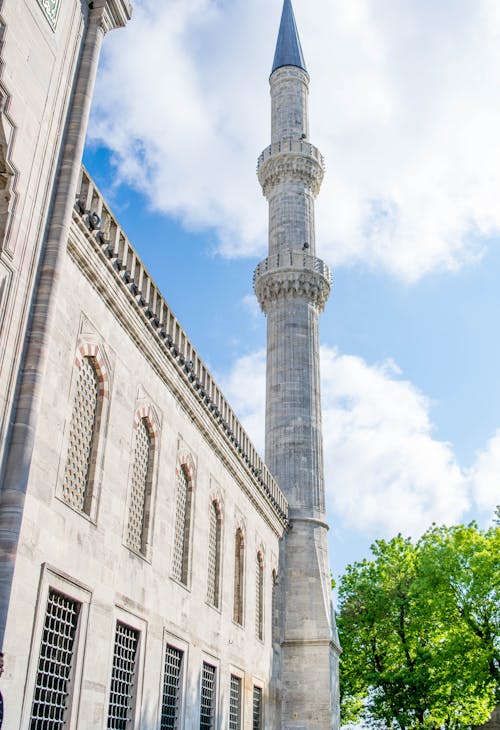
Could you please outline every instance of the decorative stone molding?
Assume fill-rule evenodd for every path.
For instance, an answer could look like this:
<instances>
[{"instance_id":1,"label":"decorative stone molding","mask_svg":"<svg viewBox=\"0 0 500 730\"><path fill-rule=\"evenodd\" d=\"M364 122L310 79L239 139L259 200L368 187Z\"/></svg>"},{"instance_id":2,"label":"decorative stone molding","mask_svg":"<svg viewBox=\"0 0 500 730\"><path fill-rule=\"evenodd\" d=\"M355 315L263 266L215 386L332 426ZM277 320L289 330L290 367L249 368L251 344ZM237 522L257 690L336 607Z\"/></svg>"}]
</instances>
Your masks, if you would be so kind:
<instances>
[{"instance_id":1,"label":"decorative stone molding","mask_svg":"<svg viewBox=\"0 0 500 730\"><path fill-rule=\"evenodd\" d=\"M61 3L60 0L37 0L38 4L42 10L46 19L53 30L55 29Z\"/></svg>"},{"instance_id":2,"label":"decorative stone molding","mask_svg":"<svg viewBox=\"0 0 500 730\"><path fill-rule=\"evenodd\" d=\"M254 290L263 311L267 313L267 307L271 302L296 298L302 298L310 301L322 312L331 290L331 273L329 267L320 259L312 255L297 251L287 249L272 255L257 265L254 275Z\"/></svg>"},{"instance_id":3,"label":"decorative stone molding","mask_svg":"<svg viewBox=\"0 0 500 730\"><path fill-rule=\"evenodd\" d=\"M286 81L299 81L308 87L309 81L309 75L307 71L297 66L280 66L271 74L270 79L271 85L277 85Z\"/></svg>"},{"instance_id":4,"label":"decorative stone molding","mask_svg":"<svg viewBox=\"0 0 500 730\"><path fill-rule=\"evenodd\" d=\"M281 270L270 271L264 275L256 278L254 282L254 290L263 312L267 313L270 304L279 301L287 301L293 299L304 299L313 304L319 312L323 311L331 290L330 282L320 273L309 270L295 270L291 269Z\"/></svg>"},{"instance_id":5,"label":"decorative stone molding","mask_svg":"<svg viewBox=\"0 0 500 730\"><path fill-rule=\"evenodd\" d=\"M151 435L154 440L158 439L160 431L160 421L156 410L152 405L148 404L149 405L142 405L137 408L134 414L133 425L133 429L136 430L143 419L147 420Z\"/></svg>"},{"instance_id":6,"label":"decorative stone molding","mask_svg":"<svg viewBox=\"0 0 500 730\"><path fill-rule=\"evenodd\" d=\"M91 10L99 14L101 26L104 32L125 26L127 22L131 19L132 13L132 7L129 0L94 0L90 4Z\"/></svg>"},{"instance_id":7,"label":"decorative stone molding","mask_svg":"<svg viewBox=\"0 0 500 730\"><path fill-rule=\"evenodd\" d=\"M179 438L177 458L176 471L177 474L181 469L185 474L189 484L189 489L194 489L196 482L196 460L191 450L183 440Z\"/></svg>"},{"instance_id":8,"label":"decorative stone molding","mask_svg":"<svg viewBox=\"0 0 500 730\"><path fill-rule=\"evenodd\" d=\"M74 365L77 371L82 365L84 358L88 357L93 359L97 367L96 370L99 381L99 395L109 400L110 394L110 368L103 350L97 343L86 342L80 345L75 353Z\"/></svg>"},{"instance_id":9,"label":"decorative stone molding","mask_svg":"<svg viewBox=\"0 0 500 730\"><path fill-rule=\"evenodd\" d=\"M324 174L324 169L320 162L312 156L287 152L278 154L268 158L259 165L258 172L259 181L263 189L264 196L268 198L273 187L281 183L298 182L308 187L315 197L319 192Z\"/></svg>"}]
</instances>

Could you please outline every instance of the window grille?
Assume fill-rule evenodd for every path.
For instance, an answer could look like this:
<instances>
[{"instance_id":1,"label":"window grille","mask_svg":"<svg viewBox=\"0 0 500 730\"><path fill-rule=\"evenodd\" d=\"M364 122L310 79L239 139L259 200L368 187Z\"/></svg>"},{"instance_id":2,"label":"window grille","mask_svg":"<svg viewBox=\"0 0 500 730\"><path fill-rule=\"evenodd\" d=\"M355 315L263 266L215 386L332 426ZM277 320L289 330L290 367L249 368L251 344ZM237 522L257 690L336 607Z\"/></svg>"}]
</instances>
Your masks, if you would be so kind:
<instances>
[{"instance_id":1,"label":"window grille","mask_svg":"<svg viewBox=\"0 0 500 730\"><path fill-rule=\"evenodd\" d=\"M256 612L255 616L256 620L256 637L261 640L263 639L263 588L264 570L262 553L258 552L256 560Z\"/></svg>"},{"instance_id":2,"label":"window grille","mask_svg":"<svg viewBox=\"0 0 500 730\"><path fill-rule=\"evenodd\" d=\"M167 645L165 656L162 708L160 730L176 730L179 726L180 700L182 671L183 652L173 646Z\"/></svg>"},{"instance_id":3,"label":"window grille","mask_svg":"<svg viewBox=\"0 0 500 730\"><path fill-rule=\"evenodd\" d=\"M92 358L87 357L82 360L78 375L75 396L69 430L69 443L62 488L63 498L75 509L90 513L90 477L96 442L95 436L99 402L99 378Z\"/></svg>"},{"instance_id":4,"label":"window grille","mask_svg":"<svg viewBox=\"0 0 500 730\"><path fill-rule=\"evenodd\" d=\"M241 691L242 685L241 678L231 674L230 683L230 692L229 715L229 730L240 730L241 726Z\"/></svg>"},{"instance_id":5,"label":"window grille","mask_svg":"<svg viewBox=\"0 0 500 730\"><path fill-rule=\"evenodd\" d=\"M242 530L238 527L235 537L235 551L234 574L234 595L233 620L237 623L241 625L243 624L243 578L244 556L244 542Z\"/></svg>"},{"instance_id":6,"label":"window grille","mask_svg":"<svg viewBox=\"0 0 500 730\"><path fill-rule=\"evenodd\" d=\"M201 693L200 718L200 730L212 730L215 726L216 668L208 663L203 662Z\"/></svg>"},{"instance_id":7,"label":"window grille","mask_svg":"<svg viewBox=\"0 0 500 730\"><path fill-rule=\"evenodd\" d=\"M127 730L130 726L131 716L133 705L135 686L136 661L139 636L139 631L117 621L114 647L110 695L107 726L108 730Z\"/></svg>"},{"instance_id":8,"label":"window grille","mask_svg":"<svg viewBox=\"0 0 500 730\"><path fill-rule=\"evenodd\" d=\"M75 637L81 604L53 590L49 590L36 678L34 696L30 719L30 730L61 730L66 726L68 699L75 652Z\"/></svg>"},{"instance_id":9,"label":"window grille","mask_svg":"<svg viewBox=\"0 0 500 730\"><path fill-rule=\"evenodd\" d=\"M276 641L277 635L277 628L279 619L278 612L278 599L277 595L278 587L278 575L276 569L273 569L272 574L272 604L271 608L272 618L271 616L272 624L272 631L273 641Z\"/></svg>"},{"instance_id":10,"label":"window grille","mask_svg":"<svg viewBox=\"0 0 500 730\"><path fill-rule=\"evenodd\" d=\"M252 730L262 730L263 725L262 722L262 690L260 687L254 686L253 691L253 717Z\"/></svg>"},{"instance_id":11,"label":"window grille","mask_svg":"<svg viewBox=\"0 0 500 730\"><path fill-rule=\"evenodd\" d=\"M186 471L182 467L178 469L177 476L176 514L174 540L173 571L173 576L182 583L187 584L188 578L188 564L189 554L191 491Z\"/></svg>"},{"instance_id":12,"label":"window grille","mask_svg":"<svg viewBox=\"0 0 500 730\"><path fill-rule=\"evenodd\" d=\"M221 537L220 515L215 502L213 502L210 507L209 522L208 568L208 575L207 598L208 603L219 608L220 559L221 545L220 547Z\"/></svg>"},{"instance_id":13,"label":"window grille","mask_svg":"<svg viewBox=\"0 0 500 730\"><path fill-rule=\"evenodd\" d=\"M152 441L147 419L143 418L136 429L132 473L127 542L130 547L138 552L145 552L147 538L146 505L151 474Z\"/></svg>"}]
</instances>

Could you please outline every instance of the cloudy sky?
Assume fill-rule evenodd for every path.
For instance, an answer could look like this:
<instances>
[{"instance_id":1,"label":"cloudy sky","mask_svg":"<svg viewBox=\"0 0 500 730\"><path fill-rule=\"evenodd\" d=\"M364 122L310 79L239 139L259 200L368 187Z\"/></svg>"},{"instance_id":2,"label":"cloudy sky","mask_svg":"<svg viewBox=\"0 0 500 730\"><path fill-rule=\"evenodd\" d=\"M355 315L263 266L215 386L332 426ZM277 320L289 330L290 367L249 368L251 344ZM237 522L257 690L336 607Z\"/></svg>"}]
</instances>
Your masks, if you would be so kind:
<instances>
[{"instance_id":1,"label":"cloudy sky","mask_svg":"<svg viewBox=\"0 0 500 730\"><path fill-rule=\"evenodd\" d=\"M418 536L433 522L452 524L474 518L486 526L500 500L500 245L500 2L493 0L293 0L311 83L310 109L311 139L326 157L326 176L317 204L317 251L334 269L334 292L321 319L325 467L331 531L331 557L334 573L368 553L370 541L402 532ZM206 360L261 451L263 442L265 321L251 292L252 271L267 249L267 206L255 177L256 158L271 139L268 83L282 0L135 0L134 18L127 28L106 37L95 95L85 162L199 351Z\"/></svg>"}]
</instances>

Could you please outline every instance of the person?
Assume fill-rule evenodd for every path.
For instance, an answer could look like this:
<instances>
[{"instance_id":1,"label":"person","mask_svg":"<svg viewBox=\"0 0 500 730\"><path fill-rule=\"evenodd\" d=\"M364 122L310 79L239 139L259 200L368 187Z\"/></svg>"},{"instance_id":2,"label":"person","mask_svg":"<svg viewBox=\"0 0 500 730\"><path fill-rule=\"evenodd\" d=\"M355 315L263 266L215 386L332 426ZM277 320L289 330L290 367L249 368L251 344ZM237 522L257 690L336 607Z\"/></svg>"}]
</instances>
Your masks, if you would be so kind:
<instances>
[{"instance_id":1,"label":"person","mask_svg":"<svg viewBox=\"0 0 500 730\"><path fill-rule=\"evenodd\" d=\"M2 726L3 722L3 697L1 691L0 692L0 730ZM3 652L0 652L0 677L2 676L4 669L4 657Z\"/></svg>"}]
</instances>

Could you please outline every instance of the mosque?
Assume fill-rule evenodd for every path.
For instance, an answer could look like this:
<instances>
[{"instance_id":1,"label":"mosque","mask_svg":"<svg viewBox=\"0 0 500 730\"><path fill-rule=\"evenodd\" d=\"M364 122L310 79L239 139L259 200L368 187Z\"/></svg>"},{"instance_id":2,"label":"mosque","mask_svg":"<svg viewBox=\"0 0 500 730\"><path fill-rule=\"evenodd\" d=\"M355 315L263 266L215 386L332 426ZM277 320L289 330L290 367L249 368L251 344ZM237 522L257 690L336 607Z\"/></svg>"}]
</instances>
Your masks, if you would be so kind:
<instances>
[{"instance_id":1,"label":"mosque","mask_svg":"<svg viewBox=\"0 0 500 730\"><path fill-rule=\"evenodd\" d=\"M338 730L338 642L331 602L322 448L318 320L331 290L329 267L316 255L314 205L325 172L321 153L309 140L308 109L309 78L290 0L284 1L270 81L272 117L271 142L258 158L258 179L269 204L269 252L254 272L254 292L267 319L266 458L260 457L231 407L88 172L82 166L82 155L101 47L107 32L126 26L132 11L128 0L2 0L0 6L0 641L5 658L3 730L144 730L178 728L209 730Z\"/></svg>"}]
</instances>

